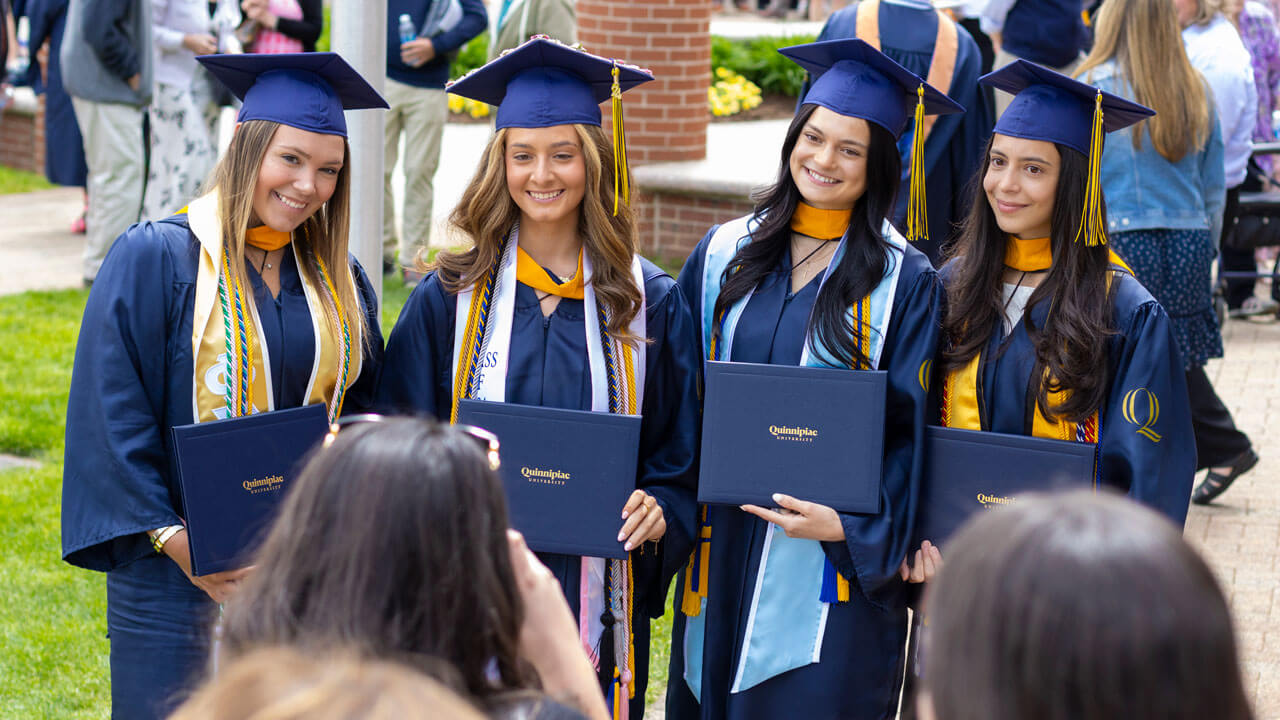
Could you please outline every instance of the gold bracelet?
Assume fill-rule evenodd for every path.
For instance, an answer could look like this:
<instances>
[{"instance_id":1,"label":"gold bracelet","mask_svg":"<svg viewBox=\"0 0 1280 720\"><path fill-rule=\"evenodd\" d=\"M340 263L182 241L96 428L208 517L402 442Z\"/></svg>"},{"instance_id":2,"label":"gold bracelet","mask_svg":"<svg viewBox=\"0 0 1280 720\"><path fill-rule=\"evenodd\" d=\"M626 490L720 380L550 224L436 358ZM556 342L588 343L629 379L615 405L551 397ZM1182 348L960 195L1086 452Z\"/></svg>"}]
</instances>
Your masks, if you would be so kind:
<instances>
[{"instance_id":1,"label":"gold bracelet","mask_svg":"<svg viewBox=\"0 0 1280 720\"><path fill-rule=\"evenodd\" d=\"M172 525L153 530L148 532L153 547L158 554L163 554L163 546L178 532L186 528L181 525Z\"/></svg>"}]
</instances>

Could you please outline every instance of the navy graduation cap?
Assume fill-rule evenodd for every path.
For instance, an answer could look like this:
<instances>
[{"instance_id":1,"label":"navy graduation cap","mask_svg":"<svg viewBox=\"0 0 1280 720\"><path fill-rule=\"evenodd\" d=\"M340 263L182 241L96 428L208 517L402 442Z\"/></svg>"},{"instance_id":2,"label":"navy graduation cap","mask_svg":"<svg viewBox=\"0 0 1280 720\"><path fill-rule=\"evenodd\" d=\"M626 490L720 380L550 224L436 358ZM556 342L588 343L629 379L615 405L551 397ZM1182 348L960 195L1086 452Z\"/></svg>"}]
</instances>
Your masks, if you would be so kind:
<instances>
[{"instance_id":1,"label":"navy graduation cap","mask_svg":"<svg viewBox=\"0 0 1280 720\"><path fill-rule=\"evenodd\" d=\"M1104 134L1127 127L1156 114L1154 110L1112 94L1025 60L1020 59L979 79L979 83L1016 95L996 123L992 132L1018 138L1058 143L1079 151L1089 159L1089 172L1084 213L1075 239L1084 236L1086 245L1106 244L1105 224L1101 208L1100 166Z\"/></svg>"},{"instance_id":2,"label":"navy graduation cap","mask_svg":"<svg viewBox=\"0 0 1280 720\"><path fill-rule=\"evenodd\" d=\"M588 53L543 36L537 36L446 86L450 93L497 106L495 128L538 128L569 124L602 125L600 104L617 94L654 79L651 73L636 67Z\"/></svg>"},{"instance_id":3,"label":"navy graduation cap","mask_svg":"<svg viewBox=\"0 0 1280 720\"><path fill-rule=\"evenodd\" d=\"M1025 60L1020 59L979 79L979 83L1016 95L995 124L994 132L1020 138L1053 142L1068 145L1089 157L1091 151L1095 113L1100 115L1102 132L1110 132L1124 128L1155 114L1153 110Z\"/></svg>"},{"instance_id":4,"label":"navy graduation cap","mask_svg":"<svg viewBox=\"0 0 1280 720\"><path fill-rule=\"evenodd\" d=\"M921 78L859 38L818 42L782 48L778 51L803 67L815 79L802 103L819 105L844 116L860 118L886 129L897 140L905 130L908 118L914 116L912 148L909 161L909 191L907 217L907 237L911 242L928 237L924 169L924 115L963 113L964 108Z\"/></svg>"},{"instance_id":5,"label":"navy graduation cap","mask_svg":"<svg viewBox=\"0 0 1280 720\"><path fill-rule=\"evenodd\" d=\"M349 109L388 108L387 103L372 86L338 54L330 52L204 55L196 58L236 96L244 102L236 121L266 120L317 133L347 136L347 129L343 111Z\"/></svg>"},{"instance_id":6,"label":"navy graduation cap","mask_svg":"<svg viewBox=\"0 0 1280 720\"><path fill-rule=\"evenodd\" d=\"M650 72L620 61L597 56L539 35L447 85L445 89L454 94L497 106L494 129L515 128L540 128L571 124L603 125L599 104L611 99L611 118L614 153L614 216L618 213L619 202L629 202L629 172L627 166L621 94L627 90L654 79Z\"/></svg>"},{"instance_id":7,"label":"navy graduation cap","mask_svg":"<svg viewBox=\"0 0 1280 720\"><path fill-rule=\"evenodd\" d=\"M802 103L820 105L842 115L861 118L885 128L896 138L901 136L915 107L923 106L924 114L948 114L965 112L963 107L910 71L860 39L841 39L780 48L779 52L803 67L815 79Z\"/></svg>"}]
</instances>

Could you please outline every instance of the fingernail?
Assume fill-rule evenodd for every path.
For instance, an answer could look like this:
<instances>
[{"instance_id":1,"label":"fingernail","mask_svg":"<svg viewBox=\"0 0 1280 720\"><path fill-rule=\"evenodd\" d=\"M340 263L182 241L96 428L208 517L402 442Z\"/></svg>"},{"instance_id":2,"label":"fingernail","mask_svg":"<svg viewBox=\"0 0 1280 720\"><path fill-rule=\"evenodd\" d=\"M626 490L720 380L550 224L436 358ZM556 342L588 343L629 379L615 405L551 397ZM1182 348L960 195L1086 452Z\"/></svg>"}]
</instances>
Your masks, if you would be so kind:
<instances>
[{"instance_id":1,"label":"fingernail","mask_svg":"<svg viewBox=\"0 0 1280 720\"><path fill-rule=\"evenodd\" d=\"M624 545L624 550L630 552L633 548L633 544L629 542Z\"/></svg>"},{"instance_id":2,"label":"fingernail","mask_svg":"<svg viewBox=\"0 0 1280 720\"><path fill-rule=\"evenodd\" d=\"M618 542L622 542L625 538L625 533L621 532L618 535L617 540Z\"/></svg>"},{"instance_id":3,"label":"fingernail","mask_svg":"<svg viewBox=\"0 0 1280 720\"><path fill-rule=\"evenodd\" d=\"M771 496L773 501L776 502L780 502L781 496L781 494L776 493Z\"/></svg>"},{"instance_id":4,"label":"fingernail","mask_svg":"<svg viewBox=\"0 0 1280 720\"><path fill-rule=\"evenodd\" d=\"M626 519L627 519L630 513L627 511L623 511L621 515L621 518L625 520Z\"/></svg>"}]
</instances>

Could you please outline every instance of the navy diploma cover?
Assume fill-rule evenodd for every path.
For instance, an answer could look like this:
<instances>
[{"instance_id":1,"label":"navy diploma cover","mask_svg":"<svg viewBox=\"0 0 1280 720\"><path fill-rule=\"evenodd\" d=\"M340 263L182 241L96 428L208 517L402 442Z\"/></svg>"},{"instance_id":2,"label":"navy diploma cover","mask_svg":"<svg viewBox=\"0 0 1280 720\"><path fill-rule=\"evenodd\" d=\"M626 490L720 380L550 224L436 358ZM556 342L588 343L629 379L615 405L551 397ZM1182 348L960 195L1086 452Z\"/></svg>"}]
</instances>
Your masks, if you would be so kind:
<instances>
[{"instance_id":1,"label":"navy diploma cover","mask_svg":"<svg viewBox=\"0 0 1280 720\"><path fill-rule=\"evenodd\" d=\"M921 504L917 520L915 547L926 539L939 546L975 512L1013 504L1021 493L1093 486L1095 444L929 425L926 429L925 464Z\"/></svg>"},{"instance_id":2,"label":"navy diploma cover","mask_svg":"<svg viewBox=\"0 0 1280 720\"><path fill-rule=\"evenodd\" d=\"M173 465L183 501L193 575L204 575L242 567L249 562L249 554L263 538L288 486L296 478L300 460L324 435L328 427L327 411L323 403L262 413L247 416L174 427L172 431Z\"/></svg>"},{"instance_id":3,"label":"navy diploma cover","mask_svg":"<svg viewBox=\"0 0 1280 720\"><path fill-rule=\"evenodd\" d=\"M740 505L744 503L773 507L772 493L782 493L851 513L879 513L887 376L885 372L710 361L705 365L705 396L698 499L701 503Z\"/></svg>"},{"instance_id":4,"label":"navy diploma cover","mask_svg":"<svg viewBox=\"0 0 1280 720\"><path fill-rule=\"evenodd\" d=\"M463 399L458 405L458 422L483 428L497 435L500 442L501 476L505 489L511 525L523 534L529 547L536 551L605 558L625 558L627 554L616 537L623 524L620 513L636 486L641 416L615 414Z\"/></svg>"}]
</instances>

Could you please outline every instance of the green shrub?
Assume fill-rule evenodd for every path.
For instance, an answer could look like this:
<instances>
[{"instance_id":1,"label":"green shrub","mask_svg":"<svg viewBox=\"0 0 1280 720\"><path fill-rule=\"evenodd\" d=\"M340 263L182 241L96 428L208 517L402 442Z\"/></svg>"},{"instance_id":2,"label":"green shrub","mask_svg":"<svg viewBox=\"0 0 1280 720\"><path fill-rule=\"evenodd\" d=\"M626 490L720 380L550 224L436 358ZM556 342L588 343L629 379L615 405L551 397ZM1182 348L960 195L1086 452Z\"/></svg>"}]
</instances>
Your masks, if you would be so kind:
<instances>
[{"instance_id":1,"label":"green shrub","mask_svg":"<svg viewBox=\"0 0 1280 720\"><path fill-rule=\"evenodd\" d=\"M486 31L477 36L463 46L451 63L450 79L456 79L470 71L483 65L487 59L489 39L490 34Z\"/></svg>"},{"instance_id":2,"label":"green shrub","mask_svg":"<svg viewBox=\"0 0 1280 720\"><path fill-rule=\"evenodd\" d=\"M769 37L746 40L738 40L717 36L712 36L711 49L711 65L713 69L723 67L741 75L756 85L766 94L779 94L798 97L805 79L805 71L789 59L777 52L778 48L811 42L816 38L812 36L803 35L778 38Z\"/></svg>"}]
</instances>

